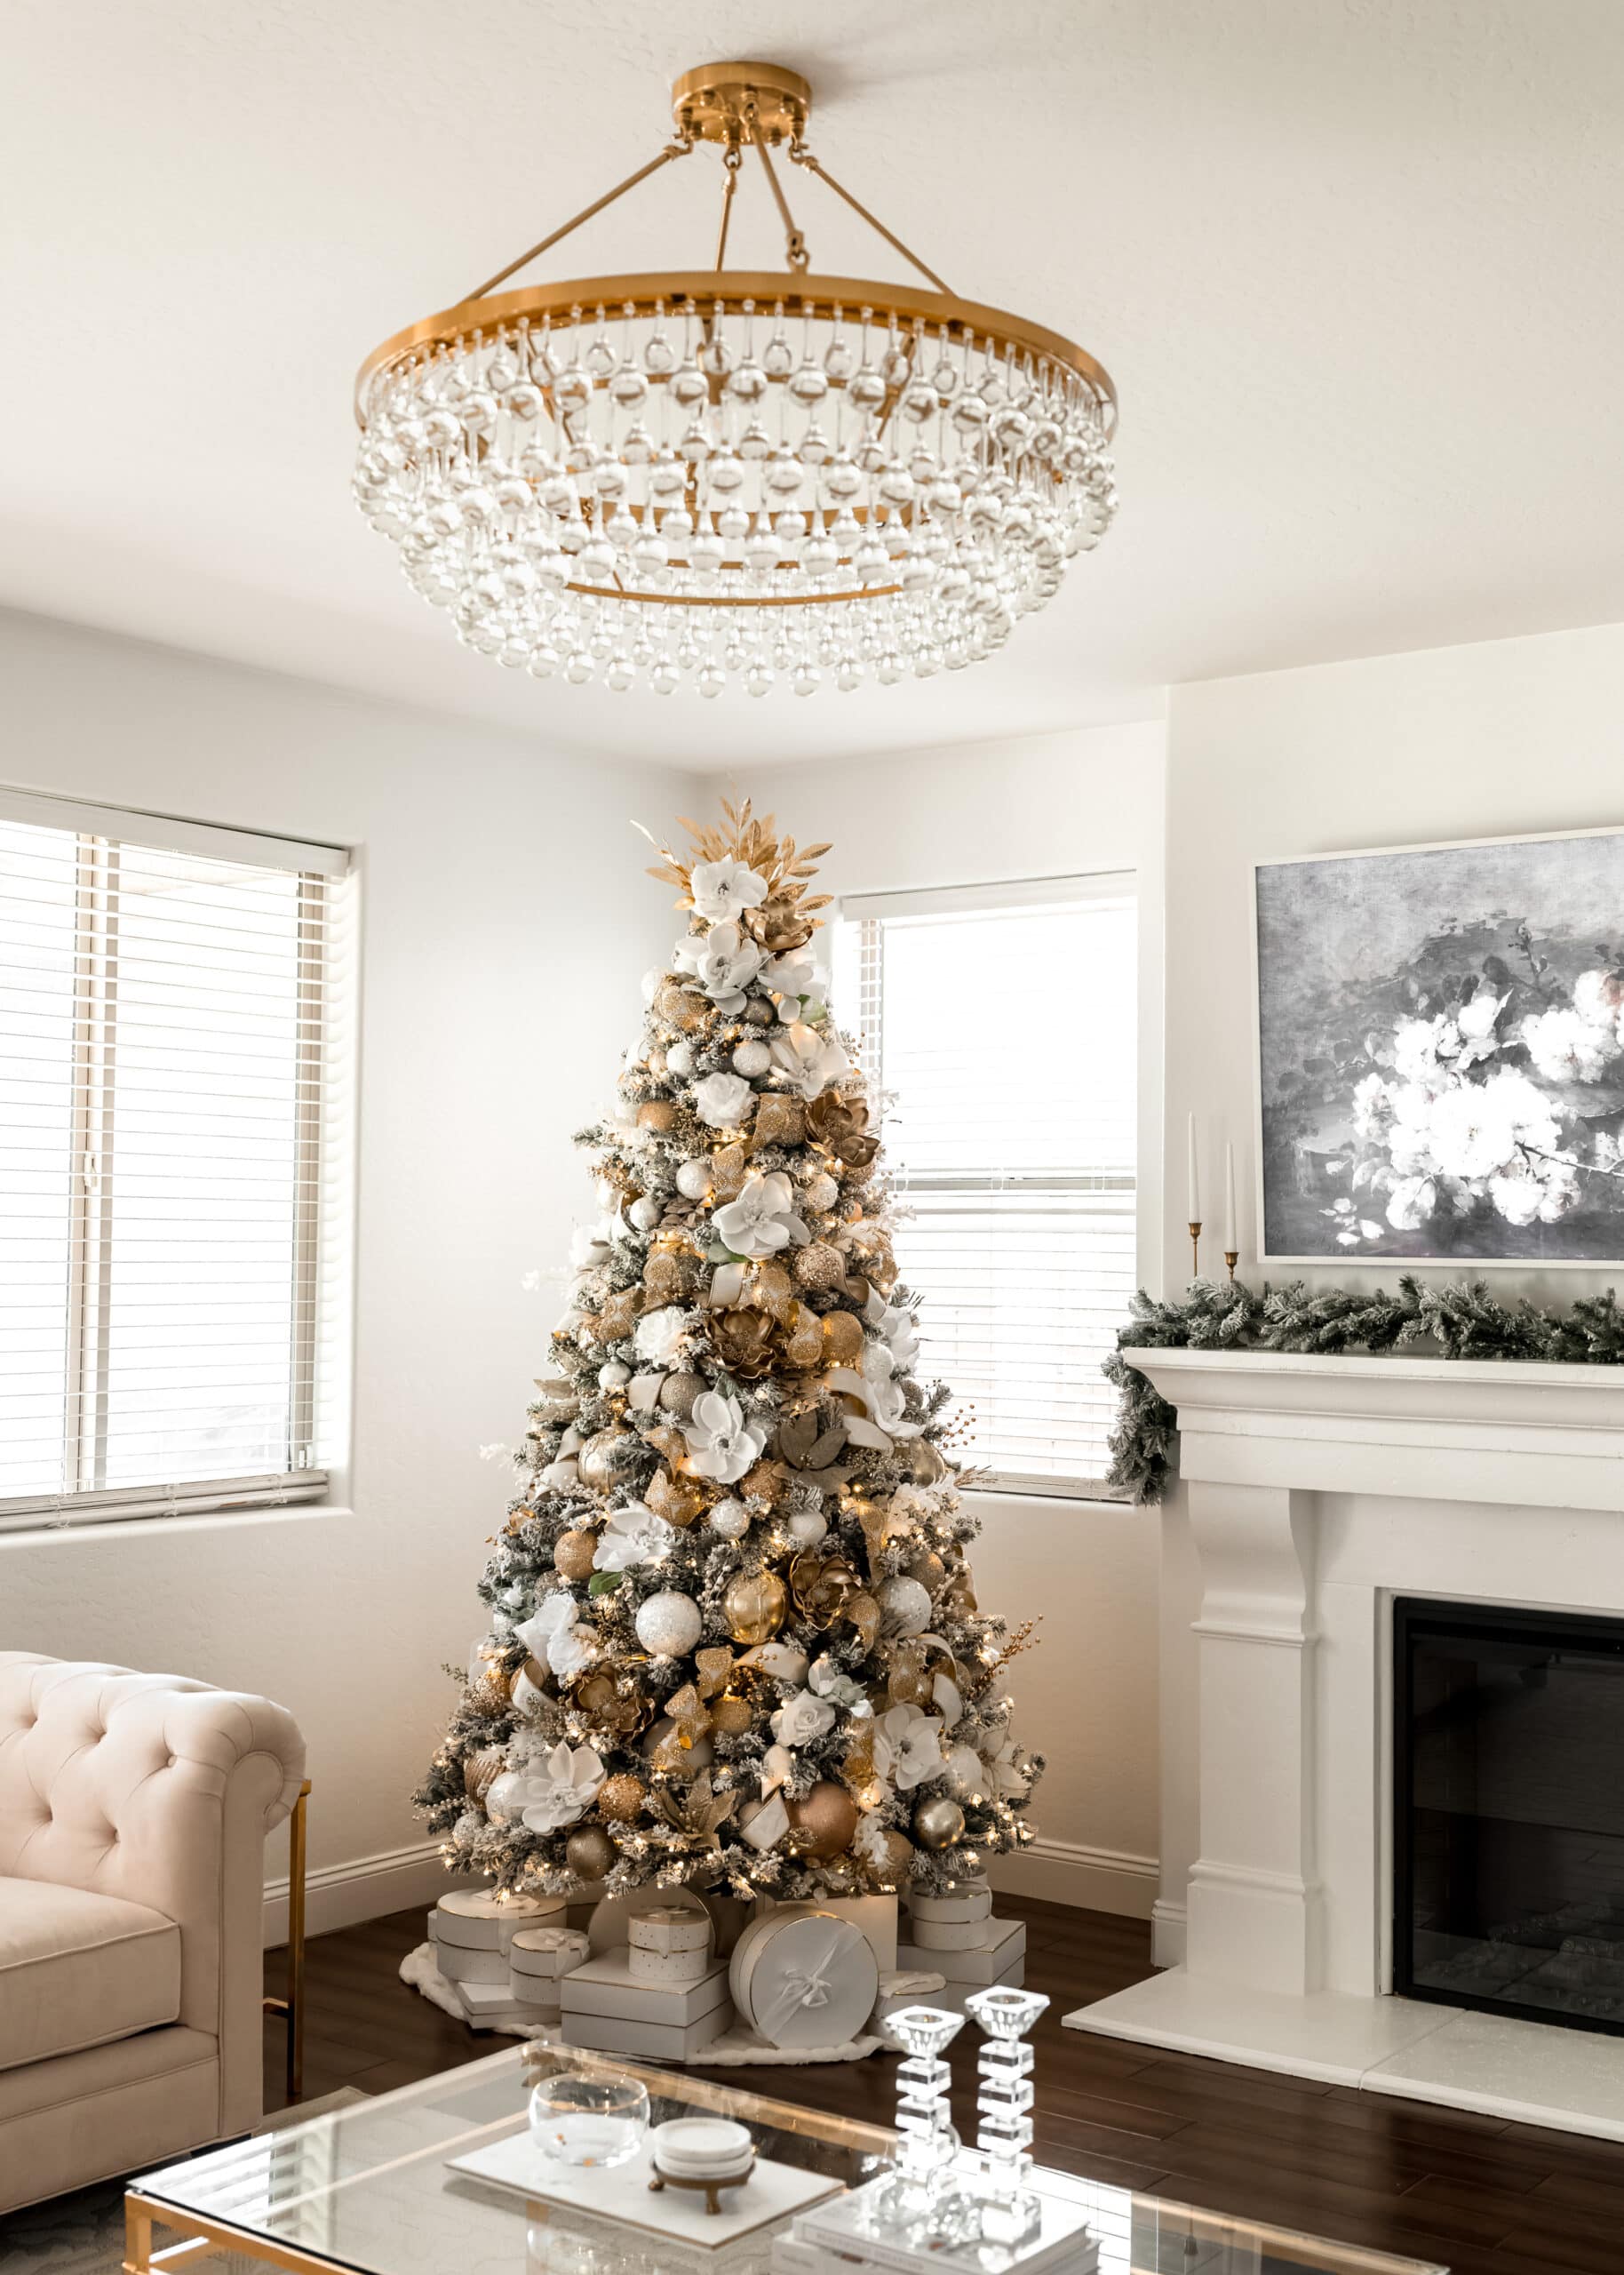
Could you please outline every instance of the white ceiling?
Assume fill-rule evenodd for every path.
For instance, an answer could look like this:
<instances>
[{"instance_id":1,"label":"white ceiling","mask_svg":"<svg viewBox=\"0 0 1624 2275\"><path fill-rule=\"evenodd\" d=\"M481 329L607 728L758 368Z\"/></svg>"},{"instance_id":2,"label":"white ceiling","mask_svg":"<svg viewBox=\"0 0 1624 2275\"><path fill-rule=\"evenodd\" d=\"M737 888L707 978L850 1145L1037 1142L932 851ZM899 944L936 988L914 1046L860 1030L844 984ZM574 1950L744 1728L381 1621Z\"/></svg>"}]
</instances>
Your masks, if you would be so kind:
<instances>
[{"instance_id":1,"label":"white ceiling","mask_svg":"<svg viewBox=\"0 0 1624 2275\"><path fill-rule=\"evenodd\" d=\"M1624 619L1624 9L1612 0L9 0L0 148L0 273L9 321L0 372L0 601L525 727L557 744L696 762L916 746L1151 714L1166 682ZM793 64L819 91L812 146L966 295L1023 312L1098 353L1121 392L1119 524L992 663L929 684L710 704L528 682L462 650L412 595L347 499L352 371L377 339L447 302L658 148L670 77L689 64L743 52ZM713 238L714 158L706 152L670 171L555 255L554 275L704 263ZM897 265L816 182L790 184L817 269L894 275ZM780 239L758 183L736 253L776 266Z\"/></svg>"}]
</instances>

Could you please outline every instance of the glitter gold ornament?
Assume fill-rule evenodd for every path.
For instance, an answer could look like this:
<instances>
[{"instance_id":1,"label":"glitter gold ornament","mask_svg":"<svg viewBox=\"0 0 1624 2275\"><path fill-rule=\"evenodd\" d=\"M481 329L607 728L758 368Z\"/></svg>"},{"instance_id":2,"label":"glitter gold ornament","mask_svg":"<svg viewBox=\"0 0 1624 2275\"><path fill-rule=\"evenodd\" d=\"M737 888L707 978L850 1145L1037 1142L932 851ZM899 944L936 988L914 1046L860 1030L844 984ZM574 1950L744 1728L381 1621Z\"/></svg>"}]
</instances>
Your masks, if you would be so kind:
<instances>
[{"instance_id":1,"label":"glitter gold ornament","mask_svg":"<svg viewBox=\"0 0 1624 2275\"><path fill-rule=\"evenodd\" d=\"M565 1855L569 1869L585 1881L601 1880L615 1867L618 1853L609 1835L599 1826L581 1826L569 1833L566 1842Z\"/></svg>"},{"instance_id":2,"label":"glitter gold ornament","mask_svg":"<svg viewBox=\"0 0 1624 2275\"><path fill-rule=\"evenodd\" d=\"M628 1773L618 1773L607 1779L600 1791L597 1805L599 1813L608 1820L634 1824L641 1815L648 1791L641 1779Z\"/></svg>"},{"instance_id":3,"label":"glitter gold ornament","mask_svg":"<svg viewBox=\"0 0 1624 2275\"><path fill-rule=\"evenodd\" d=\"M913 1832L920 1845L933 1850L940 1850L951 1846L962 1836L965 1824L964 1812L957 1802L948 1798L936 1796L923 1801L916 1808L913 1820Z\"/></svg>"},{"instance_id":4,"label":"glitter gold ornament","mask_svg":"<svg viewBox=\"0 0 1624 2275\"><path fill-rule=\"evenodd\" d=\"M799 1369L810 1369L823 1363L824 1347L822 1323L816 1313L802 1307L784 1343L784 1356L788 1365Z\"/></svg>"},{"instance_id":5,"label":"glitter gold ornament","mask_svg":"<svg viewBox=\"0 0 1624 2275\"><path fill-rule=\"evenodd\" d=\"M840 1251L824 1242L814 1241L796 1249L792 1264L793 1274L802 1286L816 1289L831 1290L839 1287L845 1275L845 1265Z\"/></svg>"},{"instance_id":6,"label":"glitter gold ornament","mask_svg":"<svg viewBox=\"0 0 1624 2275\"><path fill-rule=\"evenodd\" d=\"M824 1363L836 1366L855 1366L860 1362L864 1350L864 1337L861 1322L850 1313L837 1311L826 1315L821 1321Z\"/></svg>"},{"instance_id":7,"label":"glitter gold ornament","mask_svg":"<svg viewBox=\"0 0 1624 2275\"><path fill-rule=\"evenodd\" d=\"M811 1860L835 1857L847 1848L857 1824L858 1808L844 1786L824 1779L816 1784L803 1799L786 1801L792 1829L792 1845L798 1854Z\"/></svg>"},{"instance_id":8,"label":"glitter gold ornament","mask_svg":"<svg viewBox=\"0 0 1624 2275\"><path fill-rule=\"evenodd\" d=\"M681 1420L691 1416L695 1401L705 1388L703 1377L694 1373L680 1372L668 1375L661 1385L658 1400L661 1409Z\"/></svg>"},{"instance_id":9,"label":"glitter gold ornament","mask_svg":"<svg viewBox=\"0 0 1624 2275\"><path fill-rule=\"evenodd\" d=\"M771 1145L796 1147L804 1143L806 1133L806 1113L801 1099L769 1092L760 1095L753 1132L758 1147Z\"/></svg>"},{"instance_id":10,"label":"glitter gold ornament","mask_svg":"<svg viewBox=\"0 0 1624 2275\"><path fill-rule=\"evenodd\" d=\"M768 1460L756 1463L735 1489L741 1498L762 1503L769 1509L776 1505L788 1483L787 1475L783 1464Z\"/></svg>"},{"instance_id":11,"label":"glitter gold ornament","mask_svg":"<svg viewBox=\"0 0 1624 2275\"><path fill-rule=\"evenodd\" d=\"M893 1829L887 1829L865 1839L866 1860L883 1887L896 1888L904 1885L909 1878L914 1853L912 1844L900 1832Z\"/></svg>"},{"instance_id":12,"label":"glitter gold ornament","mask_svg":"<svg viewBox=\"0 0 1624 2275\"><path fill-rule=\"evenodd\" d=\"M789 1596L784 1583L773 1571L764 1569L753 1574L736 1574L724 1590L723 1608L733 1640L747 1647L765 1643L776 1634L784 1622Z\"/></svg>"},{"instance_id":13,"label":"glitter gold ornament","mask_svg":"<svg viewBox=\"0 0 1624 2275\"><path fill-rule=\"evenodd\" d=\"M667 1470L660 1470L644 1491L644 1502L652 1513L679 1529L691 1526L701 1513L705 1505L702 1494L686 1480L674 1477Z\"/></svg>"},{"instance_id":14,"label":"glitter gold ornament","mask_svg":"<svg viewBox=\"0 0 1624 2275\"><path fill-rule=\"evenodd\" d=\"M667 1133L675 1127L678 1118L678 1109L673 1101L660 1099L646 1100L638 1106L636 1119L640 1127L659 1133Z\"/></svg>"},{"instance_id":15,"label":"glitter gold ornament","mask_svg":"<svg viewBox=\"0 0 1624 2275\"><path fill-rule=\"evenodd\" d=\"M753 1710L746 1698L728 1693L712 1702L710 1712L713 1728L722 1736L740 1736L751 1728L753 1720Z\"/></svg>"},{"instance_id":16,"label":"glitter gold ornament","mask_svg":"<svg viewBox=\"0 0 1624 2275\"><path fill-rule=\"evenodd\" d=\"M666 978L657 989L653 1006L659 1018L685 1033L692 1033L703 1026L711 1009L705 999L682 988L673 979Z\"/></svg>"},{"instance_id":17,"label":"glitter gold ornament","mask_svg":"<svg viewBox=\"0 0 1624 2275\"><path fill-rule=\"evenodd\" d=\"M755 1267L750 1282L749 1301L780 1323L791 1323L797 1318L800 1310L790 1275L782 1265L772 1262L760 1262Z\"/></svg>"},{"instance_id":18,"label":"glitter gold ornament","mask_svg":"<svg viewBox=\"0 0 1624 2275\"><path fill-rule=\"evenodd\" d=\"M690 1273L682 1257L671 1250L657 1249L645 1261L643 1284L650 1308L658 1307L678 1301L688 1290Z\"/></svg>"},{"instance_id":19,"label":"glitter gold ornament","mask_svg":"<svg viewBox=\"0 0 1624 2275\"><path fill-rule=\"evenodd\" d=\"M586 1530L571 1530L562 1534L553 1546L553 1565L561 1577L571 1582L579 1582L589 1577L593 1569L597 1543L595 1535Z\"/></svg>"},{"instance_id":20,"label":"glitter gold ornament","mask_svg":"<svg viewBox=\"0 0 1624 2275\"><path fill-rule=\"evenodd\" d=\"M927 1645L916 1640L898 1638L888 1646L887 1679L888 1698L892 1704L922 1704L931 1696L931 1679L927 1670Z\"/></svg>"},{"instance_id":21,"label":"glitter gold ornament","mask_svg":"<svg viewBox=\"0 0 1624 2275\"><path fill-rule=\"evenodd\" d=\"M597 1334L603 1342L609 1343L622 1341L631 1335L642 1309L642 1290L637 1287L618 1291L605 1300L597 1316Z\"/></svg>"},{"instance_id":22,"label":"glitter gold ornament","mask_svg":"<svg viewBox=\"0 0 1624 2275\"><path fill-rule=\"evenodd\" d=\"M943 1559L935 1551L925 1551L914 1559L909 1568L909 1576L925 1587L933 1599L945 1582L947 1569Z\"/></svg>"},{"instance_id":23,"label":"glitter gold ornament","mask_svg":"<svg viewBox=\"0 0 1624 2275\"><path fill-rule=\"evenodd\" d=\"M713 1204L720 1205L736 1199L750 1171L750 1149L743 1140L735 1140L711 1155Z\"/></svg>"}]
</instances>

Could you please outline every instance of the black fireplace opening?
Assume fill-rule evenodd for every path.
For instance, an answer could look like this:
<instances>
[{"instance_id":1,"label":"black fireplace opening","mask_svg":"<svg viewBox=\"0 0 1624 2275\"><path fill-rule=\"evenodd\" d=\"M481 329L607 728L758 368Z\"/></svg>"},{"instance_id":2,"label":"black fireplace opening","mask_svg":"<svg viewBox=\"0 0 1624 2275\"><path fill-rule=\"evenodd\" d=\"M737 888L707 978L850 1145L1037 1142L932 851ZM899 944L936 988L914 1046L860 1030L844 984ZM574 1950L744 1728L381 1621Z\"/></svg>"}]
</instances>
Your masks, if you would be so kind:
<instances>
[{"instance_id":1,"label":"black fireplace opening","mask_svg":"<svg viewBox=\"0 0 1624 2275\"><path fill-rule=\"evenodd\" d=\"M1394 1989L1400 1995L1624 2035L1624 1619L1401 1598L1395 1600L1394 1831Z\"/></svg>"}]
</instances>

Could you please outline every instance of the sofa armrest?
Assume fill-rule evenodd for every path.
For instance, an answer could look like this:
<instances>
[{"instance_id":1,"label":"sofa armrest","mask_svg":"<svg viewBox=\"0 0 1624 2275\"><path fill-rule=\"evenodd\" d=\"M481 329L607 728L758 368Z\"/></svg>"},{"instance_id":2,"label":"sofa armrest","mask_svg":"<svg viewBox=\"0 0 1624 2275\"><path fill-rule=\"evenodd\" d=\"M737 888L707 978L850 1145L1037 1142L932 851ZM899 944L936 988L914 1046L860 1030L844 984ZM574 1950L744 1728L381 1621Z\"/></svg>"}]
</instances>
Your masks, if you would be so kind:
<instances>
[{"instance_id":1,"label":"sofa armrest","mask_svg":"<svg viewBox=\"0 0 1624 2275\"><path fill-rule=\"evenodd\" d=\"M0 1872L97 1890L150 1906L181 1927L180 2023L217 2038L220 2047L223 2132L252 2121L259 2110L263 1851L266 1836L288 1816L305 1773L305 1745L287 1711L261 1697L220 1691L186 1679L0 1653Z\"/></svg>"}]
</instances>

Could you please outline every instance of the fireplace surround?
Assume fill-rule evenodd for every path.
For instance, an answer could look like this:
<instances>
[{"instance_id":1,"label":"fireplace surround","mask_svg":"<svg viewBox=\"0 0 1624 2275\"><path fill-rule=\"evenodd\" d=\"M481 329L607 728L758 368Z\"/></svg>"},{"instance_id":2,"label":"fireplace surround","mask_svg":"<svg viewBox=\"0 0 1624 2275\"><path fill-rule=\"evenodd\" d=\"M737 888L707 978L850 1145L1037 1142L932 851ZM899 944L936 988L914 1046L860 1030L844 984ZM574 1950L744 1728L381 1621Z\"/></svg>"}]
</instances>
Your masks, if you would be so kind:
<instances>
[{"instance_id":1,"label":"fireplace surround","mask_svg":"<svg viewBox=\"0 0 1624 2275\"><path fill-rule=\"evenodd\" d=\"M1624 1369L1170 1349L1126 1353L1179 1411L1180 1482L1161 1512L1170 1566L1189 1541L1199 1563L1199 1607L1182 1645L1195 1659L1196 1712L1180 1709L1190 1680L1166 1655L1164 1778L1171 1792L1194 1785L1199 1827L1188 1874L1161 1889L1161 1913L1185 1918L1182 1964L1065 2018L1072 2026L1317 2078L1624 2139L1624 2059L1615 2034L1406 1994L1395 1960L1394 1606L1400 1598L1493 1613L1624 1618Z\"/></svg>"}]
</instances>

